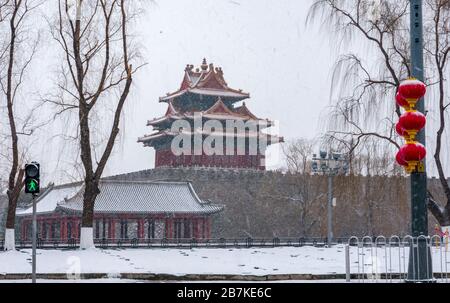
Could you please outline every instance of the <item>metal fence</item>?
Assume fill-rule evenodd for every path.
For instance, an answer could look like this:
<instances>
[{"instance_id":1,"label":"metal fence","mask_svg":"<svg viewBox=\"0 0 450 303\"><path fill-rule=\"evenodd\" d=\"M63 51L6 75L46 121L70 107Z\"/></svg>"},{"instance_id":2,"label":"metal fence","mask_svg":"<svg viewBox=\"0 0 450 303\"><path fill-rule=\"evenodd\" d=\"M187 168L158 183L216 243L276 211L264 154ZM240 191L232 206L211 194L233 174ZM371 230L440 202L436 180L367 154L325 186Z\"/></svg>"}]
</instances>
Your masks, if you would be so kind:
<instances>
[{"instance_id":1,"label":"metal fence","mask_svg":"<svg viewBox=\"0 0 450 303\"><path fill-rule=\"evenodd\" d=\"M381 236L375 238L371 237L351 237L348 241L345 247L345 256L346 282L358 282L362 283L371 282L375 283L380 282L386 283L410 281L415 281L416 271L423 270L426 274L424 280L428 282L449 282L449 271L450 253L449 240L448 236L440 236L436 235L431 237L422 236L418 237L407 236L403 237L396 236L392 236L388 238ZM431 259L431 262L419 262L418 258L419 250L419 246L425 247L425 257ZM426 266L426 268L420 268L420 266Z\"/></svg>"},{"instance_id":2,"label":"metal fence","mask_svg":"<svg viewBox=\"0 0 450 303\"><path fill-rule=\"evenodd\" d=\"M240 248L263 247L299 247L306 246L323 247L327 246L327 238L306 238L302 237L298 238L254 238L249 237L245 238L229 238L207 239L140 239L136 238L130 239L95 239L94 242L97 247L104 248L194 248L198 247L207 248ZM70 239L66 240L54 239L42 239L38 238L36 246L40 249L52 249L56 248L69 249L73 249L79 247L79 239ZM31 240L25 241L19 239L16 243L16 248L21 249L31 248L32 244ZM348 242L350 238L336 238L333 244L344 244ZM3 250L4 240L0 239L0 250Z\"/></svg>"}]
</instances>

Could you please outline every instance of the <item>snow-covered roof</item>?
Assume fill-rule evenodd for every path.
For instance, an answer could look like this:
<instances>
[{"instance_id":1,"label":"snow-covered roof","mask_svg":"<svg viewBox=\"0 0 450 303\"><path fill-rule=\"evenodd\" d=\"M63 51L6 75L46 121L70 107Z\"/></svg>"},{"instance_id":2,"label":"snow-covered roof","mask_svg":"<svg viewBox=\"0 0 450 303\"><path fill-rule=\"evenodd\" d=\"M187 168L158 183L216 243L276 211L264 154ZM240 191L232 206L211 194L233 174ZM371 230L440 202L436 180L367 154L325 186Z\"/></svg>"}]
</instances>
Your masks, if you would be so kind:
<instances>
[{"instance_id":1,"label":"snow-covered roof","mask_svg":"<svg viewBox=\"0 0 450 303\"><path fill-rule=\"evenodd\" d=\"M221 89L214 89L198 88L195 88L191 89L185 89L166 96L160 98L160 102L167 101L168 101L181 96L187 93L190 93L198 95L212 96L216 96L228 98L235 98L240 100L244 99L249 98L249 94L245 93L237 92L233 91L229 91Z\"/></svg>"},{"instance_id":2,"label":"snow-covered roof","mask_svg":"<svg viewBox=\"0 0 450 303\"><path fill-rule=\"evenodd\" d=\"M193 94L211 96L219 96L234 99L237 101L249 98L251 96L241 90L232 89L228 86L223 76L222 68L218 67L216 69L212 63L208 64L207 63L205 58L200 68L194 71L194 65L187 65L181 86L175 93L169 93L165 96L160 98L160 102L170 101L185 94Z\"/></svg>"},{"instance_id":3,"label":"snow-covered roof","mask_svg":"<svg viewBox=\"0 0 450 303\"><path fill-rule=\"evenodd\" d=\"M190 182L139 182L117 181L101 181L100 186L100 193L97 197L94 210L97 213L145 213L160 214L169 213L210 214L219 212L223 210L223 206L200 200ZM58 205L58 208L67 211L73 211L78 212L82 211L83 201L83 191L81 190L73 197L67 201Z\"/></svg>"},{"instance_id":4,"label":"snow-covered roof","mask_svg":"<svg viewBox=\"0 0 450 303\"><path fill-rule=\"evenodd\" d=\"M223 102L221 98L219 97L216 103L211 107L205 111L201 111L180 113L175 110L171 102L170 101L169 106L165 116L151 120L147 121L147 126L156 126L164 122L176 120L187 119L194 120L196 116L201 116L202 118L218 120L227 120L244 121L253 123L258 125L261 127L269 127L273 126L273 122L267 119L262 119L258 118L246 107L245 103L241 106L237 108L233 109L228 108Z\"/></svg>"},{"instance_id":5,"label":"snow-covered roof","mask_svg":"<svg viewBox=\"0 0 450 303\"><path fill-rule=\"evenodd\" d=\"M53 212L56 208L58 203L63 202L67 199L71 198L79 192L82 186L81 183L75 183L71 184L64 185L58 186L51 186L38 197L36 201L37 205L37 214L44 214ZM32 214L32 207L24 209L18 209L16 212L17 216L23 216Z\"/></svg>"},{"instance_id":6,"label":"snow-covered roof","mask_svg":"<svg viewBox=\"0 0 450 303\"><path fill-rule=\"evenodd\" d=\"M265 140L269 144L273 144L280 143L284 142L284 137L268 134L260 131L258 132L253 131L239 132L221 131L215 130L217 131L197 130L193 131L189 130L184 130L176 132L172 132L171 130L164 130L162 131L157 131L151 134L138 138L138 142L144 143L144 145L150 145L151 141L162 138L168 137L174 137L179 135L192 136L199 135L206 136L219 137L226 138L224 137L247 138L257 138L260 140Z\"/></svg>"}]
</instances>

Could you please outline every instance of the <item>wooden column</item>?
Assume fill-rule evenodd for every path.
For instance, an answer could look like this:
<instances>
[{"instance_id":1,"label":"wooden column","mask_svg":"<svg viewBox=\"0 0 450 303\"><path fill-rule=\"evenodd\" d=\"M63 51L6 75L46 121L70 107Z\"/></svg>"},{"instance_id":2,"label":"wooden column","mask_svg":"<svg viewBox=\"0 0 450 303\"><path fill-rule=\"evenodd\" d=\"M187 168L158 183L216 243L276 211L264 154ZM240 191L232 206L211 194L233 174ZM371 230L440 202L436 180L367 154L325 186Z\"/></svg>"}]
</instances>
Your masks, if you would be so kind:
<instances>
[{"instance_id":1,"label":"wooden column","mask_svg":"<svg viewBox=\"0 0 450 303\"><path fill-rule=\"evenodd\" d=\"M207 229L207 238L210 239L211 239L211 217L207 217L206 219L207 221L207 225L206 223Z\"/></svg>"},{"instance_id":2,"label":"wooden column","mask_svg":"<svg viewBox=\"0 0 450 303\"><path fill-rule=\"evenodd\" d=\"M39 238L43 239L44 233L44 223L42 219L40 219L39 222Z\"/></svg>"},{"instance_id":3,"label":"wooden column","mask_svg":"<svg viewBox=\"0 0 450 303\"><path fill-rule=\"evenodd\" d=\"M165 226L166 232L166 238L171 239L173 238L173 230L172 232L173 226L172 227L173 223L173 222L172 218L168 218L167 217Z\"/></svg>"},{"instance_id":4,"label":"wooden column","mask_svg":"<svg viewBox=\"0 0 450 303\"><path fill-rule=\"evenodd\" d=\"M66 241L68 237L67 228L67 217L62 217L60 220L60 237L61 241Z\"/></svg>"},{"instance_id":5,"label":"wooden column","mask_svg":"<svg viewBox=\"0 0 450 303\"><path fill-rule=\"evenodd\" d=\"M47 219L47 239L53 239L52 228L53 220L51 219Z\"/></svg>"},{"instance_id":6,"label":"wooden column","mask_svg":"<svg viewBox=\"0 0 450 303\"><path fill-rule=\"evenodd\" d=\"M78 228L78 219L74 219L73 222L73 235L75 236L72 236L76 239L80 238L79 237Z\"/></svg>"},{"instance_id":7,"label":"wooden column","mask_svg":"<svg viewBox=\"0 0 450 303\"><path fill-rule=\"evenodd\" d=\"M26 223L25 225L26 221L25 220L21 220L21 240L24 241L26 240Z\"/></svg>"},{"instance_id":8,"label":"wooden column","mask_svg":"<svg viewBox=\"0 0 450 303\"><path fill-rule=\"evenodd\" d=\"M193 234L193 238L197 239L199 238L198 235L198 220L196 218L192 218L192 219L191 223L192 221Z\"/></svg>"},{"instance_id":9,"label":"wooden column","mask_svg":"<svg viewBox=\"0 0 450 303\"><path fill-rule=\"evenodd\" d=\"M204 218L199 218L197 222L199 231L199 236L201 239L205 239L204 222Z\"/></svg>"},{"instance_id":10,"label":"wooden column","mask_svg":"<svg viewBox=\"0 0 450 303\"><path fill-rule=\"evenodd\" d=\"M144 219L140 218L142 219L138 219L138 238L143 239L145 238L145 233L144 226L145 228L145 223Z\"/></svg>"},{"instance_id":11,"label":"wooden column","mask_svg":"<svg viewBox=\"0 0 450 303\"><path fill-rule=\"evenodd\" d=\"M109 238L113 240L115 240L115 219L113 218L110 219L109 228Z\"/></svg>"}]
</instances>

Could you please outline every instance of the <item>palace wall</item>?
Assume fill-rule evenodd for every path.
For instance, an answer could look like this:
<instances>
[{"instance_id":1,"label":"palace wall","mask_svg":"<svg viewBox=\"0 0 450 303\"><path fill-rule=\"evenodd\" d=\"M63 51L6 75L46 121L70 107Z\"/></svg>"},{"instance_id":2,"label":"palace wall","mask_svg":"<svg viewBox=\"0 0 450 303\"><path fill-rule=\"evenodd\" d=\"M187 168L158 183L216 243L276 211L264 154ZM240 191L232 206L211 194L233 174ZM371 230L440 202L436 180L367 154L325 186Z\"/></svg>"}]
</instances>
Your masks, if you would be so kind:
<instances>
[{"instance_id":1,"label":"palace wall","mask_svg":"<svg viewBox=\"0 0 450 303\"><path fill-rule=\"evenodd\" d=\"M141 180L165 180L191 181L201 198L226 205L225 210L214 218L212 236L216 238L253 237L326 237L327 177L314 175L296 175L270 171L201 168L159 168L153 170L149 170L116 176L110 178L134 181ZM409 194L409 182L407 178L399 176L388 177L380 176L369 177L361 176L339 176L334 179L334 187L337 204L334 210L334 236L339 237L371 235L408 235L410 217ZM442 198L438 180L430 178L429 187ZM433 233L435 222L430 214L430 233Z\"/></svg>"}]
</instances>

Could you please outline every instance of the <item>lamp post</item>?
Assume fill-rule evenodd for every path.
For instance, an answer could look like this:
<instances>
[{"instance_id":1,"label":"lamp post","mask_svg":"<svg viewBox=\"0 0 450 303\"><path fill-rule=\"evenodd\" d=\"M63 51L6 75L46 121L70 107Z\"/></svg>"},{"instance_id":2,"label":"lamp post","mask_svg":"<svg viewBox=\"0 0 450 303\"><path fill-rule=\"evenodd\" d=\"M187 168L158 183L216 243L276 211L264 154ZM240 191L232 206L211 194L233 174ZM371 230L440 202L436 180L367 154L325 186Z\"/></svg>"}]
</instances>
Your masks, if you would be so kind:
<instances>
[{"instance_id":1,"label":"lamp post","mask_svg":"<svg viewBox=\"0 0 450 303\"><path fill-rule=\"evenodd\" d=\"M329 248L332 244L333 238L333 228L332 224L333 220L333 180L334 176L341 174L346 174L348 170L348 161L346 157L342 154L333 152L328 153L325 151L321 151L318 158L316 154L313 155L312 169L313 173L318 173L326 175L328 178L328 187L327 220L327 243Z\"/></svg>"},{"instance_id":2,"label":"lamp post","mask_svg":"<svg viewBox=\"0 0 450 303\"><path fill-rule=\"evenodd\" d=\"M417 238L416 249L410 249L408 276L407 281L414 282L426 282L433 281L431 258L430 252L427 246L428 229L427 194L427 178L425 162L424 160L421 168L416 170L411 173L411 226L412 236ZM411 76L423 82L424 78L423 39L423 14L422 10L423 6L422 0L410 0L410 28L411 50ZM417 141L424 146L426 145L425 132L425 128L417 134ZM416 108L418 112L425 114L425 103L423 97L417 104Z\"/></svg>"}]
</instances>

